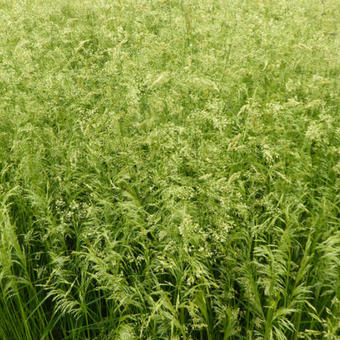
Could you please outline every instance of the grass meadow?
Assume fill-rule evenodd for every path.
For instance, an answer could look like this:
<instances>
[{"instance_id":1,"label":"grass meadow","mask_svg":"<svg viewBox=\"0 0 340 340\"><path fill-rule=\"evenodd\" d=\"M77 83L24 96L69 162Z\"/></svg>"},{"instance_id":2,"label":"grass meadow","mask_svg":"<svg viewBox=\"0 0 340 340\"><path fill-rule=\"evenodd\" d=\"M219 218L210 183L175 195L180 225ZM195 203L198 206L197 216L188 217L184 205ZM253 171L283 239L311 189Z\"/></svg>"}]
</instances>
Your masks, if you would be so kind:
<instances>
[{"instance_id":1,"label":"grass meadow","mask_svg":"<svg viewBox=\"0 0 340 340\"><path fill-rule=\"evenodd\" d=\"M340 2L335 0L0 0L0 340L65 340L88 339L101 340L164 339L203 340L252 339L257 340L340 339L340 327Z\"/></svg>"}]
</instances>

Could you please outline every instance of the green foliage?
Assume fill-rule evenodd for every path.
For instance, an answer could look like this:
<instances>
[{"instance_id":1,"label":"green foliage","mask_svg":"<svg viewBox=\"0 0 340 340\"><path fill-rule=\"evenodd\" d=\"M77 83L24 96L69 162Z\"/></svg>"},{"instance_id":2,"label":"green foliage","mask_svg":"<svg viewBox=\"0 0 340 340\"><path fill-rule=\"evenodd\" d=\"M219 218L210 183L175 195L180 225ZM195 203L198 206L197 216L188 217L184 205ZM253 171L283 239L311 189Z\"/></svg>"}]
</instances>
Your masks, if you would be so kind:
<instances>
[{"instance_id":1,"label":"green foliage","mask_svg":"<svg viewBox=\"0 0 340 340\"><path fill-rule=\"evenodd\" d=\"M0 0L0 339L132 339L338 339L340 332L340 249L339 142L340 8L337 0L212 0L28 1Z\"/></svg>"}]
</instances>

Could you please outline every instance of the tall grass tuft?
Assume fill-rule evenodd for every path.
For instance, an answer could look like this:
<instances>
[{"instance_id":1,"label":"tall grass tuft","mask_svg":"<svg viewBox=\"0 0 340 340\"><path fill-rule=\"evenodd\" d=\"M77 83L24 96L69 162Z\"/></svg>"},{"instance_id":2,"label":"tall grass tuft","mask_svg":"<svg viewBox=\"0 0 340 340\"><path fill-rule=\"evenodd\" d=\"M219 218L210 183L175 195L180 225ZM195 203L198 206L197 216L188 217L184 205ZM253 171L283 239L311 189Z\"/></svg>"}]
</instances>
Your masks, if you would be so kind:
<instances>
[{"instance_id":1,"label":"tall grass tuft","mask_svg":"<svg viewBox=\"0 0 340 340\"><path fill-rule=\"evenodd\" d=\"M36 0L28 1L0 0L0 340L147 339L265 339L338 339L340 334L340 299L339 92L339 35L340 9L338 1L300 0L245 0L65 1Z\"/></svg>"}]
</instances>

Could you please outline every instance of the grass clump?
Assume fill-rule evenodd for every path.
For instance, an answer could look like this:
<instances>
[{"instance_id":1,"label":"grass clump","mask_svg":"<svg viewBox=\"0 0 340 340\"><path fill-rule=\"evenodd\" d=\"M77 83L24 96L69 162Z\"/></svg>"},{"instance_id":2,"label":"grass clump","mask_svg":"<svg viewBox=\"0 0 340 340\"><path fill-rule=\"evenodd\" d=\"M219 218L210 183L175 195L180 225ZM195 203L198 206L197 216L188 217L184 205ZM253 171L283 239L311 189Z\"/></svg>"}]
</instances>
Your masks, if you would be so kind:
<instances>
[{"instance_id":1,"label":"grass clump","mask_svg":"<svg viewBox=\"0 0 340 340\"><path fill-rule=\"evenodd\" d=\"M88 1L26 1L0 0L0 339L26 339L338 339L340 330L339 127L339 36L340 8L337 1L248 0Z\"/></svg>"}]
</instances>

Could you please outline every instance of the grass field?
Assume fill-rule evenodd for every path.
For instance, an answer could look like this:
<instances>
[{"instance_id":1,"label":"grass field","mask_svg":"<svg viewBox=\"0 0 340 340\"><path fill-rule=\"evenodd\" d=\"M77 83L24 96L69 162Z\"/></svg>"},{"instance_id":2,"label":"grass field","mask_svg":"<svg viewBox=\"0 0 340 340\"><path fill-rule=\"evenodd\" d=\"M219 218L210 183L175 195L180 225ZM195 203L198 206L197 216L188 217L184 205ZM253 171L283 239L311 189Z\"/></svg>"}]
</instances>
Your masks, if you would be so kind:
<instances>
[{"instance_id":1,"label":"grass field","mask_svg":"<svg viewBox=\"0 0 340 340\"><path fill-rule=\"evenodd\" d=\"M340 2L336 0L77 0L0 0L0 340L85 339L150 339L220 340L233 339L340 339Z\"/></svg>"}]
</instances>

